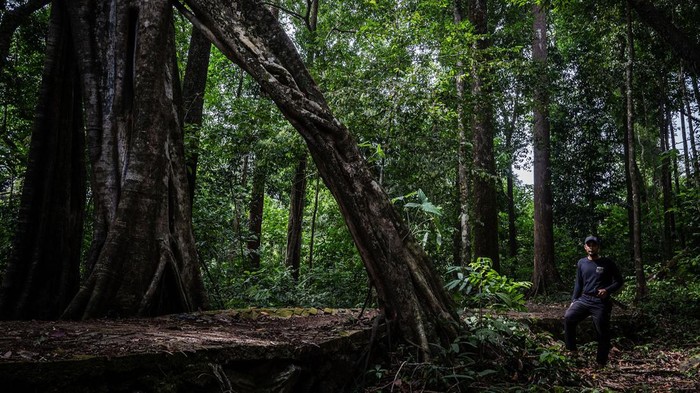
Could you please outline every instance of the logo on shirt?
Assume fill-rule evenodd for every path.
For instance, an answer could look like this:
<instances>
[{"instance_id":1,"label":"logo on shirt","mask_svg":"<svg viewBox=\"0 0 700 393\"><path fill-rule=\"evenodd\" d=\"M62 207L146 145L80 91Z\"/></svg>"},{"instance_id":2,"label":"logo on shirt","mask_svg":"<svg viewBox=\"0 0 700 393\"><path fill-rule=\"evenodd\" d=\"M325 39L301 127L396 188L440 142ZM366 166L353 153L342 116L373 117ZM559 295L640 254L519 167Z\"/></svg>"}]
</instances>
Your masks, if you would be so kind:
<instances>
[{"instance_id":1,"label":"logo on shirt","mask_svg":"<svg viewBox=\"0 0 700 393\"><path fill-rule=\"evenodd\" d=\"M598 274L602 274L604 272L605 268L601 266L597 266L596 269L596 273Z\"/></svg>"}]
</instances>

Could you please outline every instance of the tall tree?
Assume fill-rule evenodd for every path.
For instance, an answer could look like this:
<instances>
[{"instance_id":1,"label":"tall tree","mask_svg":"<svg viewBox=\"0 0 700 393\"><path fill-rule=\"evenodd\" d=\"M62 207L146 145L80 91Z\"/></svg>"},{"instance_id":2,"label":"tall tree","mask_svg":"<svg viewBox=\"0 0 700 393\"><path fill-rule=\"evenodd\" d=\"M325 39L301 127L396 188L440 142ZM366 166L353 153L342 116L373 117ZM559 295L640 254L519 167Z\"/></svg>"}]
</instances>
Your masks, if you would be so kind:
<instances>
[{"instance_id":1,"label":"tall tree","mask_svg":"<svg viewBox=\"0 0 700 393\"><path fill-rule=\"evenodd\" d=\"M242 0L231 3L221 0L188 0L192 13L181 7L181 11L216 44L225 55L245 69L260 85L305 140L321 176L336 200L364 263L387 319L395 323L404 338L417 345L422 357L430 357L432 352L431 343L447 344L456 337L458 321L452 301L443 287L443 283L428 256L420 247L394 208L389 198L373 177L352 135L330 110L323 96L310 76L293 44L275 18L255 0Z\"/></svg>"},{"instance_id":2,"label":"tall tree","mask_svg":"<svg viewBox=\"0 0 700 393\"><path fill-rule=\"evenodd\" d=\"M639 301L646 295L647 290L642 255L641 195L639 173L637 166L636 153L636 142L634 122L633 80L634 50L630 1L628 0L627 12L626 35L627 39L626 44L627 51L626 68L626 76L625 80L626 86L626 142L628 150L628 179L630 186L631 193L629 203L632 210L632 240L633 256L637 286L636 289L636 300Z\"/></svg>"},{"instance_id":3,"label":"tall tree","mask_svg":"<svg viewBox=\"0 0 700 393\"><path fill-rule=\"evenodd\" d=\"M14 249L5 274L0 295L0 319L54 319L59 316L78 290L85 196L84 138L81 111L81 97L68 17L63 2L55 1L52 10L43 75L36 111L28 164L22 195L17 231L15 235Z\"/></svg>"},{"instance_id":4,"label":"tall tree","mask_svg":"<svg viewBox=\"0 0 700 393\"><path fill-rule=\"evenodd\" d=\"M463 61L459 59L456 65L457 69L455 80L457 99L457 121L459 144L458 154L457 185L459 205L459 211L458 230L455 243L456 250L455 255L455 264L466 265L471 261L472 255L470 212L470 192L469 188L471 180L469 175L471 167L469 163L471 154L468 148L469 135L466 124L465 101L466 78ZM467 0L454 0L453 15L454 23L458 25L464 22L468 7Z\"/></svg>"},{"instance_id":5,"label":"tall tree","mask_svg":"<svg viewBox=\"0 0 700 393\"><path fill-rule=\"evenodd\" d=\"M488 17L487 6L488 0L469 0L469 19L474 28L474 32L477 36L475 44L475 58L472 63L472 82L471 89L473 104L472 121L473 143L473 171L472 182L474 222L473 230L474 236L474 256L479 257L486 257L492 260L494 269L500 270L498 231L498 201L496 189L496 173L494 153L494 135L491 79L493 78L488 52L491 45L488 35Z\"/></svg>"},{"instance_id":6,"label":"tall tree","mask_svg":"<svg viewBox=\"0 0 700 393\"><path fill-rule=\"evenodd\" d=\"M531 295L544 294L560 281L554 258L554 238L550 162L550 135L549 112L549 82L547 64L547 11L542 4L535 4L532 9L534 17L533 28L533 59L537 76L535 80L533 106L533 116L534 120L533 133L534 173L534 264Z\"/></svg>"}]
</instances>

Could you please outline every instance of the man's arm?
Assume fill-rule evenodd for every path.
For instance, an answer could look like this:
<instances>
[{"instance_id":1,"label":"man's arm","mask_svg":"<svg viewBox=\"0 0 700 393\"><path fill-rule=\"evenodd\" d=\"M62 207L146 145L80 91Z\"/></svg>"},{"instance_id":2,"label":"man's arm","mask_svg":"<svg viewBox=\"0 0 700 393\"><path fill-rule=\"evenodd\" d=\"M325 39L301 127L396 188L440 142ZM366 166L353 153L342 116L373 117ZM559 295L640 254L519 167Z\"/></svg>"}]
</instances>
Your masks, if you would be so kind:
<instances>
[{"instance_id":1,"label":"man's arm","mask_svg":"<svg viewBox=\"0 0 700 393\"><path fill-rule=\"evenodd\" d=\"M576 268L576 275L573 293L572 294L572 303L576 301L581 295L582 290L583 286L581 271L581 268L579 263L577 263Z\"/></svg>"}]
</instances>

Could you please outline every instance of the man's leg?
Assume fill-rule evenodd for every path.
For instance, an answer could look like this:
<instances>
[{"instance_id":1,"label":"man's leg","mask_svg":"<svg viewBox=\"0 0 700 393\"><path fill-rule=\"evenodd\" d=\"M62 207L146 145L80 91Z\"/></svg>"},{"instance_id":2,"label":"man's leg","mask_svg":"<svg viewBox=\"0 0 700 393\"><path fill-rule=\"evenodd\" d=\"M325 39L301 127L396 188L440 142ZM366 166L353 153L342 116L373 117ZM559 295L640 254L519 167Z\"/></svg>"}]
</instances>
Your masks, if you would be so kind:
<instances>
[{"instance_id":1,"label":"man's leg","mask_svg":"<svg viewBox=\"0 0 700 393\"><path fill-rule=\"evenodd\" d=\"M599 365L606 365L607 363L611 345L610 342L611 338L610 331L611 304L607 302L602 302L597 304L591 310L598 343L597 350L596 360Z\"/></svg>"},{"instance_id":2,"label":"man's leg","mask_svg":"<svg viewBox=\"0 0 700 393\"><path fill-rule=\"evenodd\" d=\"M567 310L564 317L565 337L565 348L571 351L576 351L576 328L579 322L586 318L590 313L589 309L582 300L578 300L571 304L571 305Z\"/></svg>"}]
</instances>

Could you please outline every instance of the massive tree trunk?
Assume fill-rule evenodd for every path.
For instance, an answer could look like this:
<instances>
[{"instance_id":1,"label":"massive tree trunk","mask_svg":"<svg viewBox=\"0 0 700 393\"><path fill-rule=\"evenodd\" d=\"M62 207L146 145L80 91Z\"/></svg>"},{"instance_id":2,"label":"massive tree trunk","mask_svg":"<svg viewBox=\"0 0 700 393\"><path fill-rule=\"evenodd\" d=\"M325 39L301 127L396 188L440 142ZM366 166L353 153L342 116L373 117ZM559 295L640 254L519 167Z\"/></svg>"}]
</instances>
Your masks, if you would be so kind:
<instances>
[{"instance_id":1,"label":"massive tree trunk","mask_svg":"<svg viewBox=\"0 0 700 393\"><path fill-rule=\"evenodd\" d=\"M56 319L78 290L79 282L80 252L82 241L85 200L84 132L82 126L80 89L66 10L61 2L55 2L50 22L45 63L34 124L13 252L4 278L0 300L0 317L4 319Z\"/></svg>"},{"instance_id":2,"label":"massive tree trunk","mask_svg":"<svg viewBox=\"0 0 700 393\"><path fill-rule=\"evenodd\" d=\"M553 208L551 184L550 155L549 96L549 81L547 74L547 27L546 10L540 5L533 5L534 20L533 25L533 60L535 64L537 76L534 87L533 110L534 123L533 131L534 171L534 267L532 279L533 286L530 291L531 295L546 294L561 280L556 268L554 253Z\"/></svg>"},{"instance_id":3,"label":"massive tree trunk","mask_svg":"<svg viewBox=\"0 0 700 393\"><path fill-rule=\"evenodd\" d=\"M232 3L224 0L187 0L194 13L179 7L212 41L227 56L248 72L253 77L305 140L320 174L337 202L375 288L387 318L399 328L404 338L418 346L421 354L427 357L432 353L431 343L448 343L456 337L458 320L453 303L443 287L443 283L429 258L411 235L410 231L393 207L388 197L373 177L353 137L346 128L331 112L323 96L308 72L294 46L277 21L260 3L254 0L240 0Z\"/></svg>"},{"instance_id":4,"label":"massive tree trunk","mask_svg":"<svg viewBox=\"0 0 700 393\"><path fill-rule=\"evenodd\" d=\"M474 246L473 251L475 257L486 257L491 259L495 270L500 270L498 231L498 201L496 187L496 173L494 153L494 135L491 80L493 76L489 57L486 53L491 44L489 40L484 36L488 34L487 23L487 0L470 0L469 18L474 27L474 33L480 35L475 44L475 59L472 64L472 96L473 104L472 121L473 143L473 174L472 178L473 206L473 222Z\"/></svg>"},{"instance_id":5,"label":"massive tree trunk","mask_svg":"<svg viewBox=\"0 0 700 393\"><path fill-rule=\"evenodd\" d=\"M627 41L626 46L627 50L626 75L626 102L627 106L626 111L627 115L626 122L627 129L626 136L626 143L628 147L628 180L630 184L631 198L628 202L632 211L632 241L633 255L637 285L636 294L636 301L641 301L647 292L641 248L642 243L641 234L641 197L640 184L641 182L637 168L635 148L636 140L634 126L633 90L632 86L633 80L634 51L633 42L631 13L628 0L627 19Z\"/></svg>"},{"instance_id":6,"label":"massive tree trunk","mask_svg":"<svg viewBox=\"0 0 700 393\"><path fill-rule=\"evenodd\" d=\"M199 151L199 137L203 119L204 96L206 85L211 48L211 44L204 34L197 29L193 29L191 36L183 85L184 124L185 128L187 177L189 189L190 208L194 199Z\"/></svg>"},{"instance_id":7,"label":"massive tree trunk","mask_svg":"<svg viewBox=\"0 0 700 393\"><path fill-rule=\"evenodd\" d=\"M64 313L65 318L86 318L104 315L147 315L194 310L205 305L205 295L199 271L191 226L191 215L183 149L181 99L175 53L171 3L167 0L132 1L124 0L108 0L95 2L68 2L83 84L90 160L92 164L92 187L95 206L94 232L88 264L93 267L83 286Z\"/></svg>"}]
</instances>

